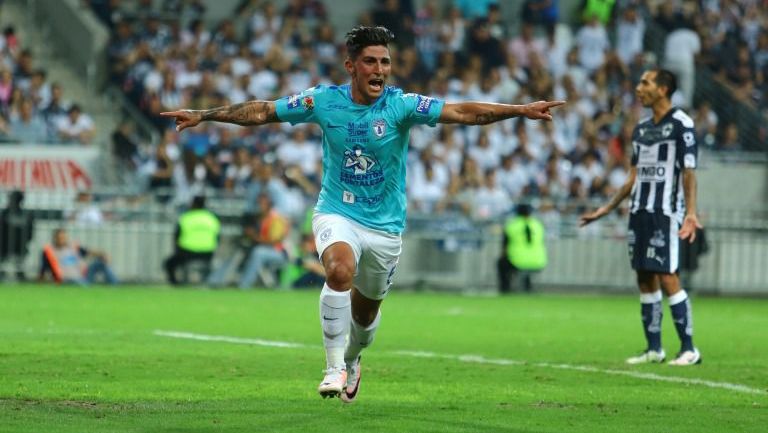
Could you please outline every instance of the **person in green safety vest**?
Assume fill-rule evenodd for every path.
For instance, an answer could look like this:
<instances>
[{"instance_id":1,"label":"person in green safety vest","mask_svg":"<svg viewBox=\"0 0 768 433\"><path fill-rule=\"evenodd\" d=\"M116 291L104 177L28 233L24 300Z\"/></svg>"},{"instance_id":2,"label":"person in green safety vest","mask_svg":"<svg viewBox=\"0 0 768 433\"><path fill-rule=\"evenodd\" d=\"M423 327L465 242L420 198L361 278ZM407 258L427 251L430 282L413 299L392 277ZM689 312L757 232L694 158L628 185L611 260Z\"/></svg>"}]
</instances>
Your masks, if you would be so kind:
<instances>
[{"instance_id":1,"label":"person in green safety vest","mask_svg":"<svg viewBox=\"0 0 768 433\"><path fill-rule=\"evenodd\" d=\"M528 292L532 291L531 274L545 268L547 264L547 255L545 241L545 232L543 224L536 218L531 216L532 210L531 205L521 204L517 206L517 215L507 220L504 229L502 254L498 261L498 267L499 289L500 293L505 294L511 292L511 280L519 273L522 280L524 291Z\"/></svg>"},{"instance_id":2,"label":"person in green safety vest","mask_svg":"<svg viewBox=\"0 0 768 433\"><path fill-rule=\"evenodd\" d=\"M193 261L202 261L209 267L214 253L218 246L221 225L218 217L205 207L205 196L194 196L191 208L180 215L176 226L174 246L175 251L173 255L167 258L164 263L164 267L169 282L174 285L178 284L176 273L177 268Z\"/></svg>"}]
</instances>

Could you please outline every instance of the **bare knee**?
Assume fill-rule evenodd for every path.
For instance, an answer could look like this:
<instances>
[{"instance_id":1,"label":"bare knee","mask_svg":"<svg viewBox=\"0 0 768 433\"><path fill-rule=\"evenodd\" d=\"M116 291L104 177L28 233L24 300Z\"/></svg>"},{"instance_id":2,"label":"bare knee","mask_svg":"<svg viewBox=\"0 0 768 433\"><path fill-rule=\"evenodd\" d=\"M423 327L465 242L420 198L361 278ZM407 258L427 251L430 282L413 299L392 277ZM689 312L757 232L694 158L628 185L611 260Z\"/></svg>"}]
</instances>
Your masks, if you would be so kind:
<instances>
[{"instance_id":1,"label":"bare knee","mask_svg":"<svg viewBox=\"0 0 768 433\"><path fill-rule=\"evenodd\" d=\"M344 291L350 289L352 285L354 276L354 263L347 263L346 261L338 260L330 260L325 265L326 277L326 281L329 287L338 291Z\"/></svg>"},{"instance_id":2,"label":"bare knee","mask_svg":"<svg viewBox=\"0 0 768 433\"><path fill-rule=\"evenodd\" d=\"M353 320L358 324L364 327L370 326L376 318L378 310L363 311L354 311L353 309L352 314Z\"/></svg>"}]
</instances>

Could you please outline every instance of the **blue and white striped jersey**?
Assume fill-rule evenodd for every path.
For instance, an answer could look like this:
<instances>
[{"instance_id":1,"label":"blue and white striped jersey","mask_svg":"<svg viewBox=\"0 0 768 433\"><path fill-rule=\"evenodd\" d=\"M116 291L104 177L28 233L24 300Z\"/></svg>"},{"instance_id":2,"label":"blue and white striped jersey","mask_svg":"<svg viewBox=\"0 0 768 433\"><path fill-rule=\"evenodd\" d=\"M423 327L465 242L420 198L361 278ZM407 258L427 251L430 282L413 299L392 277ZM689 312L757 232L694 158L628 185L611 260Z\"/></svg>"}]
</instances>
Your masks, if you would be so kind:
<instances>
[{"instance_id":1,"label":"blue and white striped jersey","mask_svg":"<svg viewBox=\"0 0 768 433\"><path fill-rule=\"evenodd\" d=\"M684 168L695 169L697 165L698 150L693 121L686 113L674 106L658 123L654 123L652 118L640 122L634 129L632 139L632 164L637 170L637 176L631 192L630 211L634 213L643 210L649 212L660 212L667 216L680 218L684 215L685 209L682 175Z\"/></svg>"}]
</instances>

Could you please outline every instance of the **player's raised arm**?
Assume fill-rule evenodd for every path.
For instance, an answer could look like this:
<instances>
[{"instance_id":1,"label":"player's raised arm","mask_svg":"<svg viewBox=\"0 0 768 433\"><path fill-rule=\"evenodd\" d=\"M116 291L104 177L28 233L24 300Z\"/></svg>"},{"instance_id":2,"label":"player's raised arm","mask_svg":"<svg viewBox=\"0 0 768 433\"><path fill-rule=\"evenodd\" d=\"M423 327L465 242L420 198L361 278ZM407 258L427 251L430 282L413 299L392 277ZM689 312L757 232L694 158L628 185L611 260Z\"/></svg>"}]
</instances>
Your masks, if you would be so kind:
<instances>
[{"instance_id":1,"label":"player's raised arm","mask_svg":"<svg viewBox=\"0 0 768 433\"><path fill-rule=\"evenodd\" d=\"M539 101L523 105L515 105L494 103L474 102L446 103L443 108L440 115L439 123L456 123L468 125L483 125L515 117L525 117L530 119L552 121L552 116L549 109L565 104L565 101Z\"/></svg>"},{"instance_id":2,"label":"player's raised arm","mask_svg":"<svg viewBox=\"0 0 768 433\"><path fill-rule=\"evenodd\" d=\"M625 182L611 199L609 203L591 212L583 214L580 218L579 222L579 226L582 227L608 214L614 209L630 194L636 179L637 171L636 167L632 166Z\"/></svg>"},{"instance_id":3,"label":"player's raised arm","mask_svg":"<svg viewBox=\"0 0 768 433\"><path fill-rule=\"evenodd\" d=\"M164 112L160 113L161 116L174 117L177 131L196 126L203 121L213 121L236 124L244 126L256 126L280 121L276 113L276 106L274 101L265 101L255 100L232 105L203 110L189 110L187 109L169 112Z\"/></svg>"}]
</instances>

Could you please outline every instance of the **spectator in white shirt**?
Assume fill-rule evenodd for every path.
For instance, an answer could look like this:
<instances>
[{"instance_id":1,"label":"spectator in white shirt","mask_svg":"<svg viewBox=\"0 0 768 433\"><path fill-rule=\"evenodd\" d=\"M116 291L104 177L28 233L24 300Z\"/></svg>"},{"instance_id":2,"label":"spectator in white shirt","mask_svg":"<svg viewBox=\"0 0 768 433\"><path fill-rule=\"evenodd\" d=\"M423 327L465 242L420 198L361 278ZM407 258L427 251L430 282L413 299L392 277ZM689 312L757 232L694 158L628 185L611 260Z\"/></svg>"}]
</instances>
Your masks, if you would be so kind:
<instances>
[{"instance_id":1,"label":"spectator in white shirt","mask_svg":"<svg viewBox=\"0 0 768 433\"><path fill-rule=\"evenodd\" d=\"M56 128L59 139L63 142L85 144L89 144L92 140L95 133L95 126L91 117L84 113L82 113L80 108L76 103L69 108L67 116L60 117L57 121Z\"/></svg>"},{"instance_id":2,"label":"spectator in white shirt","mask_svg":"<svg viewBox=\"0 0 768 433\"><path fill-rule=\"evenodd\" d=\"M314 176L321 150L318 144L313 142L308 139L306 128L299 127L293 129L291 138L277 147L277 159L285 166L289 166L294 165L299 167L305 176Z\"/></svg>"},{"instance_id":3,"label":"spectator in white shirt","mask_svg":"<svg viewBox=\"0 0 768 433\"><path fill-rule=\"evenodd\" d=\"M576 37L576 44L578 48L580 64L584 67L591 73L597 69L603 64L606 51L610 48L610 43L606 29L596 16L592 15L587 24L578 31Z\"/></svg>"},{"instance_id":4,"label":"spectator in white shirt","mask_svg":"<svg viewBox=\"0 0 768 433\"><path fill-rule=\"evenodd\" d=\"M624 11L616 26L616 53L625 65L629 65L635 57L635 56L643 51L643 40L645 32L645 22L639 14L634 6L629 6Z\"/></svg>"}]
</instances>

